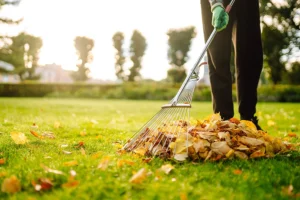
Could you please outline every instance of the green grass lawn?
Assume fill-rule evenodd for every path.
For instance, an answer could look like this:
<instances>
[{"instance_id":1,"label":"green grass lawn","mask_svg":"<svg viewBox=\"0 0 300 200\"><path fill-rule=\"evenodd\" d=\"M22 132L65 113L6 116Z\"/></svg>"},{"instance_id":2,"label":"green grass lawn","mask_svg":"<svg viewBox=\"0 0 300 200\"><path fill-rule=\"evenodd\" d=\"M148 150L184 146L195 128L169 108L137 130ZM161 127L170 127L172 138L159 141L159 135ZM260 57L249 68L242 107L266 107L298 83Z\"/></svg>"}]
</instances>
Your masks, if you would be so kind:
<instances>
[{"instance_id":1,"label":"green grass lawn","mask_svg":"<svg viewBox=\"0 0 300 200\"><path fill-rule=\"evenodd\" d=\"M219 199L293 199L300 198L300 152L294 152L268 159L259 159L243 161L239 160L230 160L221 162L177 163L170 161L163 161L157 158L148 163L144 163L141 157L129 154L118 154L117 151L121 143L125 141L157 112L160 110L160 106L167 102L153 101L90 100L70 99L16 98L0 98L0 159L4 158L6 162L0 166L0 184L7 178L14 175L19 179L22 187L21 191L12 195L7 194L0 191L0 199L77 199ZM257 108L261 126L271 135L283 138L290 132L296 133L299 138L288 138L292 142L300 142L300 104L259 103ZM191 117L201 119L212 114L211 102L194 102L191 111ZM36 192L32 184L32 180L36 182L40 178L49 178L54 185L49 191ZM129 183L130 177L141 168L146 168L149 172L147 178L140 184ZM39 139L30 133L34 122L38 126L37 133L51 132L55 135L56 139ZM29 141L23 145L16 145L10 136L10 132L23 132ZM75 179L80 183L72 187L61 186L68 181L70 170L76 171ZM162 174L157 171L165 163L171 163L175 168L170 174ZM43 166L62 171L64 175L48 173L44 170ZM108 158L108 166L102 170L97 168L104 158ZM118 162L124 160L133 161L133 165L118 166ZM65 166L68 161L77 161L78 165L74 166ZM76 146L83 141L85 153ZM292 184L293 191L287 191ZM72 152L65 155L64 151Z\"/></svg>"}]
</instances>

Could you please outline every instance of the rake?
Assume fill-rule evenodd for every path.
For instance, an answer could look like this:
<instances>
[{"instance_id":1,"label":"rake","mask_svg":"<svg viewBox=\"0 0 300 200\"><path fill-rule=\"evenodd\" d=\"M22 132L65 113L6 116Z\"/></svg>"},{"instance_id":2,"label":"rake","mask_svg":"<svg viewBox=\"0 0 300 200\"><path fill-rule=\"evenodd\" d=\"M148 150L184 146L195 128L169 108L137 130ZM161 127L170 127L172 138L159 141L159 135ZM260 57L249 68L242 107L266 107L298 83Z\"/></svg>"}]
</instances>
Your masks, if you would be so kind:
<instances>
[{"instance_id":1,"label":"rake","mask_svg":"<svg viewBox=\"0 0 300 200\"><path fill-rule=\"evenodd\" d=\"M122 149L127 151L136 153L145 156L158 156L162 158L169 158L173 157L177 160L185 160L188 156L188 148L192 143L190 134L189 136L190 120L190 112L192 99L195 87L199 79L199 70L202 65L207 64L206 62L201 62L206 52L217 33L217 29L214 29L206 43L198 59L185 79L176 95L169 103L162 106L160 111L155 115L138 131L129 139ZM226 12L229 13L235 0L232 0L226 8Z\"/></svg>"}]
</instances>

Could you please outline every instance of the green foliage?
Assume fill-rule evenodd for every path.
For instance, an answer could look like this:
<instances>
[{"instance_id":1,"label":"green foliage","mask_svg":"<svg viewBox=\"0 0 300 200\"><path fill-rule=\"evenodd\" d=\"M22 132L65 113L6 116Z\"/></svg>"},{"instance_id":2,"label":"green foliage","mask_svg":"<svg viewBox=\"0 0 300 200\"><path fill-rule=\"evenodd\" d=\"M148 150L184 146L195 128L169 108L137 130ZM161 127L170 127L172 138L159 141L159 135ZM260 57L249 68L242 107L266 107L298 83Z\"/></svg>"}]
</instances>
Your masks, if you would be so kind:
<instances>
[{"instance_id":1,"label":"green foliage","mask_svg":"<svg viewBox=\"0 0 300 200\"><path fill-rule=\"evenodd\" d=\"M113 41L113 45L116 50L115 61L115 66L116 74L117 78L124 81L126 78L124 72L123 66L125 62L124 52L123 47L124 40L124 36L122 32L119 32L115 33L112 39Z\"/></svg>"},{"instance_id":2,"label":"green foliage","mask_svg":"<svg viewBox=\"0 0 300 200\"><path fill-rule=\"evenodd\" d=\"M174 84L158 82L137 82L139 83L131 82L127 82L120 85L105 85L83 84L79 83L77 84L49 84L33 83L11 84L0 84L0 96L13 97L42 97L46 96L51 97L66 97L89 98L112 99L156 100L164 100L169 101L175 96L180 86L179 84ZM263 85L258 88L258 101L263 102L300 102L300 85ZM193 101L211 101L211 92L209 86L199 86L195 89ZM236 100L236 90L233 86L233 99Z\"/></svg>"},{"instance_id":3,"label":"green foliage","mask_svg":"<svg viewBox=\"0 0 300 200\"><path fill-rule=\"evenodd\" d=\"M142 61L142 57L144 56L147 45L145 37L138 31L136 30L135 29L131 38L130 50L131 56L131 60L133 64L133 65L130 69L130 73L128 77L128 81L132 82L137 80L141 78L140 71L142 67L141 63Z\"/></svg>"},{"instance_id":4,"label":"green foliage","mask_svg":"<svg viewBox=\"0 0 300 200\"><path fill-rule=\"evenodd\" d=\"M15 175L20 181L22 189L20 192L10 195L0 191L0 199L141 199L145 200L182 199L226 199L239 200L254 199L258 200L267 199L298 199L294 195L300 193L299 171L300 161L298 152L280 155L268 159L232 160L214 162L184 163L177 163L170 160L163 161L157 158L148 163L143 162L141 157L126 153L121 155L117 153L119 143L123 144L156 113L165 102L157 101L128 101L112 100L24 98L0 98L0 157L6 160L4 164L0 165L0 187L5 178ZM281 138L286 137L287 133L293 131L299 136L300 124L299 126L300 108L299 104L260 103L257 108L260 112L260 122L270 135ZM191 110L191 118L202 120L212 113L211 102L195 102ZM37 192L31 183L41 178L49 178L54 185L50 190ZM146 179L140 184L130 184L129 181L133 174L141 169L145 168L149 172ZM10 132L23 132L29 140L28 144L22 145L15 145L10 136ZM73 178L78 181L79 185L67 188L61 186L68 181L70 170L74 170L77 175ZM41 134L48 132L54 133L55 139L39 139L30 134L32 129ZM165 164L170 164L175 167L169 174L160 173L158 169ZM64 175L48 173L41 167L43 165L56 170L62 171ZM97 168L100 162L108 156L109 157L107 169L103 170ZM133 162L133 165L117 165L120 160L127 160ZM64 166L64 162L75 161L79 163L75 166ZM79 142L83 142L84 156L77 146ZM299 143L299 138L291 138L291 142ZM268 126L268 120L275 122L275 126ZM291 184L294 189L290 192L286 191ZM55 122L60 122L59 128L54 126ZM72 152L68 155L63 153L65 151ZM233 173L239 169L241 174ZM84 131L87 135L79 135ZM33 129L33 122L37 128Z\"/></svg>"},{"instance_id":5,"label":"green foliage","mask_svg":"<svg viewBox=\"0 0 300 200\"><path fill-rule=\"evenodd\" d=\"M264 55L265 63L267 63L266 67L269 69L269 75L273 83L276 84L280 83L282 81L282 77L285 76L286 71L285 67L286 63L300 51L299 47L300 45L300 23L299 19L300 15L300 2L297 0L287 0L279 2L272 0L264 0L260 2L261 16L261 21L263 25L262 35L264 51Z\"/></svg>"},{"instance_id":6,"label":"green foliage","mask_svg":"<svg viewBox=\"0 0 300 200\"><path fill-rule=\"evenodd\" d=\"M189 57L188 58L188 53L190 49L191 41L196 35L195 27L186 27L188 28L178 29L170 29L167 33L168 37L168 43L169 47L168 52L168 56L169 62L172 68L168 71L168 77L171 81L176 82L182 82L186 76L184 65L187 61Z\"/></svg>"},{"instance_id":7,"label":"green foliage","mask_svg":"<svg viewBox=\"0 0 300 200\"><path fill-rule=\"evenodd\" d=\"M43 44L41 38L37 37L24 33L20 33L19 35L9 38L5 39L8 40L0 50L0 60L4 61L13 65L14 66L14 70L12 73L18 74L21 81L28 80L35 80L39 79L39 75L36 75L35 72L36 67L38 66L39 52Z\"/></svg>"},{"instance_id":8,"label":"green foliage","mask_svg":"<svg viewBox=\"0 0 300 200\"><path fill-rule=\"evenodd\" d=\"M287 73L288 79L290 84L300 85L300 62L295 62L291 64L291 67L289 71L288 69L288 75Z\"/></svg>"},{"instance_id":9,"label":"green foliage","mask_svg":"<svg viewBox=\"0 0 300 200\"><path fill-rule=\"evenodd\" d=\"M90 38L77 36L74 40L75 46L77 52L78 58L78 62L77 66L78 70L72 74L72 76L73 80L78 81L85 81L88 79L88 75L89 71L88 64L92 61L93 57L91 52L94 46L94 41L91 39Z\"/></svg>"}]
</instances>

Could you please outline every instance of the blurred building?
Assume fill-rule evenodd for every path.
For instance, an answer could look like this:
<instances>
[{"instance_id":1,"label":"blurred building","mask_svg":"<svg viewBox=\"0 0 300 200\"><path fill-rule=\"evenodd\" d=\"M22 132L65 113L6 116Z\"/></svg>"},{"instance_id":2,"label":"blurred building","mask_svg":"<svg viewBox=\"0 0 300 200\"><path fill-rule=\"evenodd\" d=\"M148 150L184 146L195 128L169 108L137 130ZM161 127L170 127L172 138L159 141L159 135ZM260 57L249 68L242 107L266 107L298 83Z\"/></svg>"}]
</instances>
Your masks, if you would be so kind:
<instances>
[{"instance_id":1,"label":"blurred building","mask_svg":"<svg viewBox=\"0 0 300 200\"><path fill-rule=\"evenodd\" d=\"M46 64L46 65L38 67L36 70L36 74L38 74L41 76L39 81L43 83L72 83L73 81L70 75L72 71L68 70L64 70L61 66L62 65L52 64Z\"/></svg>"}]
</instances>

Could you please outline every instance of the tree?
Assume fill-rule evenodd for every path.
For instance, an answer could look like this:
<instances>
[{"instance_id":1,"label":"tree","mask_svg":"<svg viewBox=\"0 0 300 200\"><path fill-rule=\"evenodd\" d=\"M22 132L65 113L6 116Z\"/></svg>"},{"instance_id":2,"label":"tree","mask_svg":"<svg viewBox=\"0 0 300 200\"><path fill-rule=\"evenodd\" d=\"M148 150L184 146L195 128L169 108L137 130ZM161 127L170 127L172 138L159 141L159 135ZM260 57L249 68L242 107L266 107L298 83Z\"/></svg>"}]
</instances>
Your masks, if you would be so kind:
<instances>
[{"instance_id":1,"label":"tree","mask_svg":"<svg viewBox=\"0 0 300 200\"><path fill-rule=\"evenodd\" d=\"M135 81L141 77L140 72L140 71L142 67L141 62L142 62L142 58L144 55L145 51L147 47L146 39L144 37L139 31L135 30L134 31L131 38L131 43L130 48L131 58L133 65L130 69L130 73L128 77L128 81Z\"/></svg>"},{"instance_id":2,"label":"tree","mask_svg":"<svg viewBox=\"0 0 300 200\"><path fill-rule=\"evenodd\" d=\"M123 66L125 62L124 52L123 49L124 37L123 33L119 32L115 33L112 39L113 39L113 45L116 50L115 60L116 59L115 65L116 75L118 79L124 81L126 78L124 72Z\"/></svg>"},{"instance_id":3,"label":"tree","mask_svg":"<svg viewBox=\"0 0 300 200\"><path fill-rule=\"evenodd\" d=\"M300 19L300 0L287 0L283 1L269 0L262 0L260 2L261 22L263 26L262 31L262 35L264 51L264 61L267 65L268 72L271 79L274 84L280 83L282 81L282 77L285 76L286 72L285 65L289 62L290 58L295 56L299 51L300 43Z\"/></svg>"},{"instance_id":4,"label":"tree","mask_svg":"<svg viewBox=\"0 0 300 200\"><path fill-rule=\"evenodd\" d=\"M182 82L186 76L186 72L184 66L188 59L188 53L190 49L191 41L196 35L195 27L186 27L188 28L178 29L170 29L167 33L168 37L168 43L169 47L168 52L168 58L170 62L171 68L168 72L168 78L172 80L170 81L177 82Z\"/></svg>"},{"instance_id":5,"label":"tree","mask_svg":"<svg viewBox=\"0 0 300 200\"><path fill-rule=\"evenodd\" d=\"M39 56L39 52L42 46L42 42L41 38L37 37L25 33L21 33L18 35L10 38L6 38L6 41L0 51L0 60L4 61L13 65L14 69L12 73L18 74L21 81L26 80L35 80L39 79L39 75L35 75L35 70L38 65Z\"/></svg>"},{"instance_id":6,"label":"tree","mask_svg":"<svg viewBox=\"0 0 300 200\"><path fill-rule=\"evenodd\" d=\"M299 85L300 83L300 62L294 62L293 64L292 62L290 69L289 69L287 74L290 85L291 84Z\"/></svg>"},{"instance_id":7,"label":"tree","mask_svg":"<svg viewBox=\"0 0 300 200\"><path fill-rule=\"evenodd\" d=\"M78 70L72 74L72 76L73 80L78 81L86 81L88 78L89 69L88 66L89 64L92 60L93 59L92 54L91 52L94 46L94 42L92 39L85 37L83 37L77 36L74 41L75 43L75 47L77 52L78 58L78 62L77 66Z\"/></svg>"}]
</instances>

